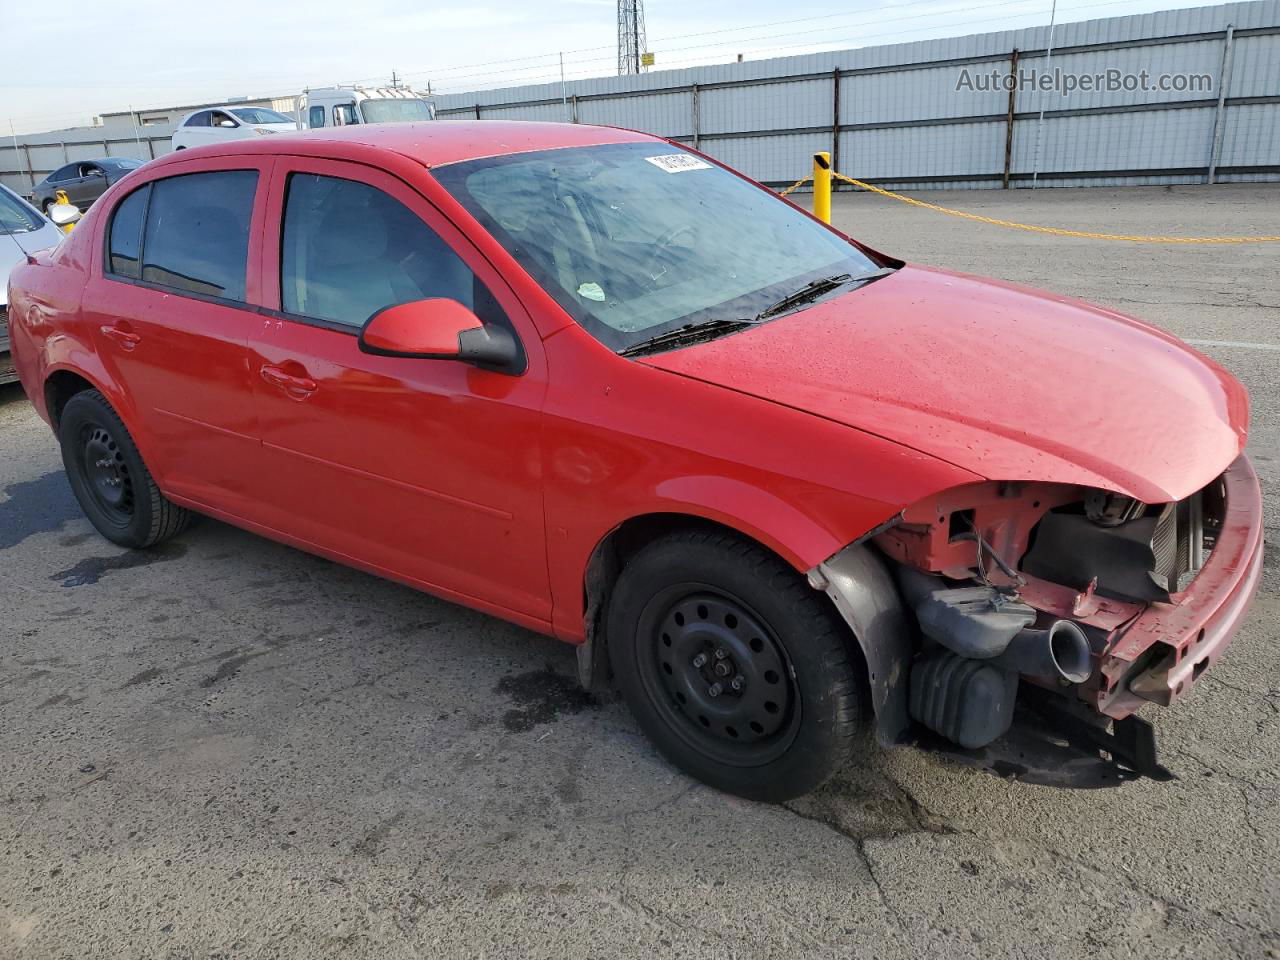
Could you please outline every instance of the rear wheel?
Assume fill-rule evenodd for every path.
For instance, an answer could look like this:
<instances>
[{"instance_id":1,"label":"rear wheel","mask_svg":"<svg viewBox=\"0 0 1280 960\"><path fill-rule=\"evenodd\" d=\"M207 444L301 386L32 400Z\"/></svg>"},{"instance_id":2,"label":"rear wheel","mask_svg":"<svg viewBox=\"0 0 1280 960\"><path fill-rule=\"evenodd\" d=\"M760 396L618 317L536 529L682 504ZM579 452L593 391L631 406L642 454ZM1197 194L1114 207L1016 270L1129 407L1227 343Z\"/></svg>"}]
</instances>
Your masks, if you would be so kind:
<instances>
[{"instance_id":1,"label":"rear wheel","mask_svg":"<svg viewBox=\"0 0 1280 960\"><path fill-rule=\"evenodd\" d=\"M89 390L74 395L67 403L59 418L59 435L64 464L72 490L89 520L105 538L126 547L146 548L175 535L188 525L192 515L163 496L119 416L100 392Z\"/></svg>"},{"instance_id":2,"label":"rear wheel","mask_svg":"<svg viewBox=\"0 0 1280 960\"><path fill-rule=\"evenodd\" d=\"M625 565L609 603L608 646L615 677L637 720L665 756L688 773L720 789L754 799L779 802L808 792L833 775L850 755L863 725L861 688L849 655L847 631L826 600L777 557L755 544L715 531L688 531L665 536L642 549Z\"/></svg>"}]
</instances>

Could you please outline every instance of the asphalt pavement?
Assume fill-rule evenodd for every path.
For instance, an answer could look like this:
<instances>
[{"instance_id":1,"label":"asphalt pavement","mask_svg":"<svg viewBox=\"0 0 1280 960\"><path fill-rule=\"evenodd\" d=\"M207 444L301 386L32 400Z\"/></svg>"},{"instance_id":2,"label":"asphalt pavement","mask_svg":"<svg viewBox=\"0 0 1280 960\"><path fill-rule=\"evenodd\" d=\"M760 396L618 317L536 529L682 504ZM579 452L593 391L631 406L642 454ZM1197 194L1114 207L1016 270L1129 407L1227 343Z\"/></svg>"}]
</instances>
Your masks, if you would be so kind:
<instances>
[{"instance_id":1,"label":"asphalt pavement","mask_svg":"<svg viewBox=\"0 0 1280 960\"><path fill-rule=\"evenodd\" d=\"M96 536L72 499L52 437L15 387L0 388L0 958L511 957L1039 957L1280 957L1280 550L1268 545L1262 590L1233 648L1175 709L1147 709L1177 781L1074 791L1009 782L908 748L867 755L818 793L781 807L726 797L677 773L655 754L619 702L586 696L574 685L572 649L521 629L207 520L151 553L124 552ZM1166 326L1233 370L1253 392L1252 453L1264 485L1269 539L1280 544L1280 287L1276 246L1143 246L1028 234L944 217L877 196L837 194L835 221L871 244L908 259L1012 280L1099 302ZM1280 185L933 193L927 199L999 218L1086 230L1189 235L1280 233Z\"/></svg>"}]
</instances>

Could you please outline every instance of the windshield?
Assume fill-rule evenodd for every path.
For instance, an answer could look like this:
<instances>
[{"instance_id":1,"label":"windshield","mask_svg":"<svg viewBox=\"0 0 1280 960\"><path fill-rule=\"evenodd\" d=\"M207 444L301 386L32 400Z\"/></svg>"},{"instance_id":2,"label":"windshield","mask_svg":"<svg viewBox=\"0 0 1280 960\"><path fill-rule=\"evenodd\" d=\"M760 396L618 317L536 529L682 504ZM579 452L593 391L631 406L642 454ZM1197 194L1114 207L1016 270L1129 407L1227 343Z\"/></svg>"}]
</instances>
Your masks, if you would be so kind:
<instances>
[{"instance_id":1,"label":"windshield","mask_svg":"<svg viewBox=\"0 0 1280 960\"><path fill-rule=\"evenodd\" d=\"M433 120L433 112L429 104L418 98L409 99L368 99L361 101L360 106L366 123L383 123Z\"/></svg>"},{"instance_id":2,"label":"windshield","mask_svg":"<svg viewBox=\"0 0 1280 960\"><path fill-rule=\"evenodd\" d=\"M143 164L144 161L126 158L113 158L98 161L101 165L126 170L139 169Z\"/></svg>"},{"instance_id":3,"label":"windshield","mask_svg":"<svg viewBox=\"0 0 1280 960\"><path fill-rule=\"evenodd\" d=\"M242 121L251 125L270 124L295 124L291 118L271 110L262 108L234 108L229 111Z\"/></svg>"},{"instance_id":4,"label":"windshield","mask_svg":"<svg viewBox=\"0 0 1280 960\"><path fill-rule=\"evenodd\" d=\"M844 274L858 277L880 267L850 242L820 225L785 201L720 167L665 143L632 143L544 151L469 161L436 168L432 173L588 332L616 351L691 323L750 318L815 279Z\"/></svg>"},{"instance_id":5,"label":"windshield","mask_svg":"<svg viewBox=\"0 0 1280 960\"><path fill-rule=\"evenodd\" d=\"M35 210L6 190L0 189L0 234L12 234L33 232L39 229L47 223Z\"/></svg>"}]
</instances>

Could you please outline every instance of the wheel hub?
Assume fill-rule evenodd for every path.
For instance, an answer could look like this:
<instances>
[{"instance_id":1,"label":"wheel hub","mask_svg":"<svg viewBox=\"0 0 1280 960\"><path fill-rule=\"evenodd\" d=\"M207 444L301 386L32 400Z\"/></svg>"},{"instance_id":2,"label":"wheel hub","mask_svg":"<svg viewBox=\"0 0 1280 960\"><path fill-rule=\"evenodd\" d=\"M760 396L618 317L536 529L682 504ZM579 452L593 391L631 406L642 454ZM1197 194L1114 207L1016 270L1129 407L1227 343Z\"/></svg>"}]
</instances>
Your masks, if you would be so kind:
<instances>
[{"instance_id":1,"label":"wheel hub","mask_svg":"<svg viewBox=\"0 0 1280 960\"><path fill-rule=\"evenodd\" d=\"M656 649L658 678L670 704L696 736L722 747L731 744L745 747L769 742L790 724L795 705L791 675L783 653L767 628L757 617L736 601L709 593L695 593L674 602L659 621Z\"/></svg>"},{"instance_id":2,"label":"wheel hub","mask_svg":"<svg viewBox=\"0 0 1280 960\"><path fill-rule=\"evenodd\" d=\"M91 492L105 510L118 516L126 516L132 512L132 489L127 465L118 444L102 426L95 426L88 429L84 440L82 461L85 479Z\"/></svg>"}]
</instances>

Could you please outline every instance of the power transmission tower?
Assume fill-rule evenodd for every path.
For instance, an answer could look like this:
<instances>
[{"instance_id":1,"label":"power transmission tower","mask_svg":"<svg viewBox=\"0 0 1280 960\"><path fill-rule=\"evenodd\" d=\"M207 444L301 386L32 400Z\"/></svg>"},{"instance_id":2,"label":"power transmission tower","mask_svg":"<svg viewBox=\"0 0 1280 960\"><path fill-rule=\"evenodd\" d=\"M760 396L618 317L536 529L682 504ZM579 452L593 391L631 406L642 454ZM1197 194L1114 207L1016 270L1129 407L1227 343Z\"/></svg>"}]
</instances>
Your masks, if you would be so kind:
<instances>
[{"instance_id":1,"label":"power transmission tower","mask_svg":"<svg viewBox=\"0 0 1280 960\"><path fill-rule=\"evenodd\" d=\"M637 74L642 72L641 54L646 50L645 23L643 5L643 0L617 0L618 26L618 75Z\"/></svg>"}]
</instances>

